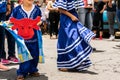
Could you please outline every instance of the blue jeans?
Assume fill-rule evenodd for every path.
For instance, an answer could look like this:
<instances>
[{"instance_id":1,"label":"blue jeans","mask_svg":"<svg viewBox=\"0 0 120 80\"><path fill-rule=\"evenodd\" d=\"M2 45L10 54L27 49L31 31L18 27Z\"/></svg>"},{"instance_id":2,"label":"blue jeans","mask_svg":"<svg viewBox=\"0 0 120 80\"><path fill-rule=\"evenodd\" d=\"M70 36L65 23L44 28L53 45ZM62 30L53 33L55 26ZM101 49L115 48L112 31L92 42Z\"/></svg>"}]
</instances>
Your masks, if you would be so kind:
<instances>
[{"instance_id":1,"label":"blue jeans","mask_svg":"<svg viewBox=\"0 0 120 80\"><path fill-rule=\"evenodd\" d=\"M92 29L93 23L92 14L90 10L91 9L83 8L79 8L77 12L78 12L78 16L81 23L85 26L90 29Z\"/></svg>"}]
</instances>

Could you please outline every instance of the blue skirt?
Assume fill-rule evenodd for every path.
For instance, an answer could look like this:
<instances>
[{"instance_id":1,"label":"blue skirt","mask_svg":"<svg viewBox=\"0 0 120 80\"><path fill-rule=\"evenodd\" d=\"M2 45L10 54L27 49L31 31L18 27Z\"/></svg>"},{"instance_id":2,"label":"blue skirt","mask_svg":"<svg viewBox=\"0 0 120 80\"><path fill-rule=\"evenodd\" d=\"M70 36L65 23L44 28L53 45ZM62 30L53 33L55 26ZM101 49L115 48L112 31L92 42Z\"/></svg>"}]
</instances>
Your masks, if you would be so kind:
<instances>
[{"instance_id":1,"label":"blue skirt","mask_svg":"<svg viewBox=\"0 0 120 80\"><path fill-rule=\"evenodd\" d=\"M91 62L89 58L90 53L92 52L92 48L89 43L92 37L96 36L95 35L92 31L83 26L80 22L73 22L70 18L65 15L61 15L60 21L61 23L60 22L59 34L58 39L57 50L58 54L57 61L57 67L60 68L74 69L81 70L87 69L91 64Z\"/></svg>"}]
</instances>

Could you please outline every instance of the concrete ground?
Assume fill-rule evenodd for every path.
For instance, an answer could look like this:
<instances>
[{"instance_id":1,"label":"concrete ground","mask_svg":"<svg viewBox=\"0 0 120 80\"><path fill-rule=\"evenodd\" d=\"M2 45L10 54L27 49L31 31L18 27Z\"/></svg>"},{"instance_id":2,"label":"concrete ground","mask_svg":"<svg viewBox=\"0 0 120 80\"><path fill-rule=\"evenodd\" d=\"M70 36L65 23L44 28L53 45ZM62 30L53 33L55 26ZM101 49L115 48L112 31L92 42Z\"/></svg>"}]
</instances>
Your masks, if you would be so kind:
<instances>
[{"instance_id":1,"label":"concrete ground","mask_svg":"<svg viewBox=\"0 0 120 80\"><path fill-rule=\"evenodd\" d=\"M120 80L120 48L116 48L115 45L119 44L120 42L119 38L114 41L109 41L108 39L98 40L92 40L90 44L98 50L94 52L90 55L90 58L93 64L92 65L88 70L89 71L83 72L62 72L57 70L56 64L57 54L56 47L57 43L57 39L49 39L49 37L48 35L44 35L43 38L43 43L45 58L45 62L46 63L42 64L39 63L38 69L39 67L39 71L41 75L42 76L37 77L33 77L27 76L28 77L24 80ZM18 68L18 64L10 64L9 67L11 67L13 68L9 71L4 72L0 72L0 80L15 80L16 76L16 69Z\"/></svg>"}]
</instances>

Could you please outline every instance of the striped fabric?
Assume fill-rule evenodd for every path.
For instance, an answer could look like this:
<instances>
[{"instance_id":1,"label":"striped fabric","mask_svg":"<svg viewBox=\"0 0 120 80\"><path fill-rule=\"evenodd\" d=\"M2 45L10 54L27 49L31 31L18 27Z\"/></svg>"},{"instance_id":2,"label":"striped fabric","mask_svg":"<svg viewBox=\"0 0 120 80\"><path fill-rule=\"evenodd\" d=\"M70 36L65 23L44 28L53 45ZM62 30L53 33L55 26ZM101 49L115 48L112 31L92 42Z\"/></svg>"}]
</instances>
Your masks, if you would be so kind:
<instances>
[{"instance_id":1,"label":"striped fabric","mask_svg":"<svg viewBox=\"0 0 120 80\"><path fill-rule=\"evenodd\" d=\"M58 56L57 59L57 67L60 68L75 69L79 71L87 69L91 64L91 62L89 58L89 56L92 52L92 48L90 44L89 43L92 37L96 36L95 35L92 31L83 26L80 22L73 22L69 17L64 14L61 14L60 19L60 24L58 40L57 47ZM72 14L77 17L78 16L75 9L79 7L83 7L84 5L83 1L81 0L56 0L55 4L53 5L56 5L58 7L66 10Z\"/></svg>"},{"instance_id":2,"label":"striped fabric","mask_svg":"<svg viewBox=\"0 0 120 80\"><path fill-rule=\"evenodd\" d=\"M63 9L68 10L68 11L79 7L84 7L84 5L83 0L74 0L76 1L72 0L56 0L56 1L54 5L55 6L56 6Z\"/></svg>"},{"instance_id":3,"label":"striped fabric","mask_svg":"<svg viewBox=\"0 0 120 80\"><path fill-rule=\"evenodd\" d=\"M91 61L89 60L89 56L92 51L92 47L89 44L90 41L93 36L95 36L95 35L92 31L87 29L88 28L83 27L81 23L78 22L77 24L73 24L69 27L74 26L78 25L77 26L77 30L75 30L73 29L75 28L71 28L71 30L68 29L69 30L68 32L66 27L66 29L65 32L69 34L69 35L72 34L68 39L61 41L58 40L58 50L57 48L58 53L58 57L57 62L58 68L76 69L80 71L83 70L87 69L91 64ZM62 31L62 33L60 32L59 34L61 33L61 35L59 35L59 37L59 39L64 31ZM66 43L64 47L63 43L64 45L63 41L67 42ZM76 32L76 35L75 33L71 33L74 30L74 32ZM76 37L74 40L73 37L76 36ZM66 36L65 36L66 38L68 37Z\"/></svg>"}]
</instances>

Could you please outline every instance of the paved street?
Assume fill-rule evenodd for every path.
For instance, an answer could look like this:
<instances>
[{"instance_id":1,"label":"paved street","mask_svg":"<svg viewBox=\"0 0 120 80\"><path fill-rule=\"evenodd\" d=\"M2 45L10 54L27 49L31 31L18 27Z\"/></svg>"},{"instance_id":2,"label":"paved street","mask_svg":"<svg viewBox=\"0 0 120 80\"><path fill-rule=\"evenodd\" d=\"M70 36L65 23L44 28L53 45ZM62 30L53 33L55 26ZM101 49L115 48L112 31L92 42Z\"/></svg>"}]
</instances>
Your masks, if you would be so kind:
<instances>
[{"instance_id":1,"label":"paved street","mask_svg":"<svg viewBox=\"0 0 120 80\"><path fill-rule=\"evenodd\" d=\"M115 46L116 45L120 43L120 40L118 39L117 39L114 41L108 41L108 39L98 40L93 40L91 41L91 45L97 49L97 51L92 53L90 56L90 58L93 64L89 69L88 71L84 72L62 72L57 70L56 64L57 54L56 49L57 39L49 39L49 37L48 35L44 35L43 38L43 43L45 58L45 63L43 64L39 64L38 69L39 67L39 73L40 71L41 75L40 77L34 77L26 76L28 77L24 80L120 80L120 48L118 49L114 48ZM0 72L0 80L15 80L16 76L16 69L18 68L18 64L12 64L7 66L14 68L9 71L4 72Z\"/></svg>"}]
</instances>

